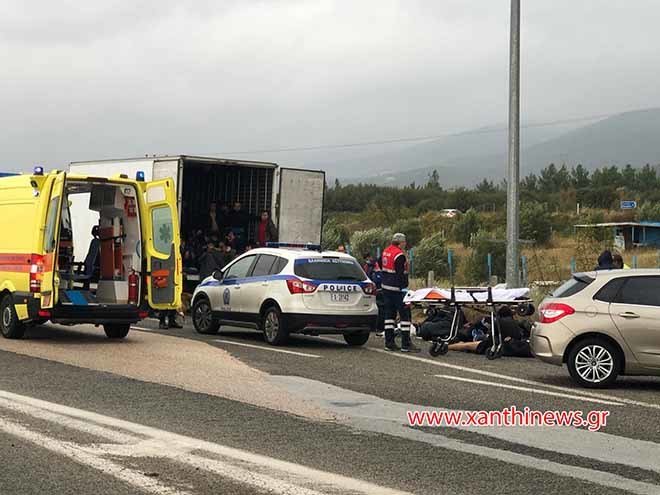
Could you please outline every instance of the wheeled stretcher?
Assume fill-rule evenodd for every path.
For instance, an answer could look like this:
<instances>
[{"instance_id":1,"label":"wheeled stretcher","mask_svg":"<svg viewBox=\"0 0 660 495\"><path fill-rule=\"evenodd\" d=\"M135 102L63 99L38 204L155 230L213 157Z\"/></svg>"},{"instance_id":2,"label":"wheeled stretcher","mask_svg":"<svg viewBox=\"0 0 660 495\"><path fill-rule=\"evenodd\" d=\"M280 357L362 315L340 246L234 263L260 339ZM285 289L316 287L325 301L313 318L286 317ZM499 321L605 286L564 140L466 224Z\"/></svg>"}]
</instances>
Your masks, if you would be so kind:
<instances>
[{"instance_id":1,"label":"wheeled stretcher","mask_svg":"<svg viewBox=\"0 0 660 495\"><path fill-rule=\"evenodd\" d=\"M529 288L508 289L501 287L451 287L450 289L428 288L411 291L405 296L404 302L413 306L435 311L448 311L453 313L450 331L447 336L439 336L431 338L431 346L428 351L434 357L448 353L448 344L455 340L462 324L462 308L469 308L487 313L490 322L492 345L485 352L487 359L491 360L501 357L503 341L497 314L500 307L507 305L520 316L531 316L535 309L532 302Z\"/></svg>"}]
</instances>

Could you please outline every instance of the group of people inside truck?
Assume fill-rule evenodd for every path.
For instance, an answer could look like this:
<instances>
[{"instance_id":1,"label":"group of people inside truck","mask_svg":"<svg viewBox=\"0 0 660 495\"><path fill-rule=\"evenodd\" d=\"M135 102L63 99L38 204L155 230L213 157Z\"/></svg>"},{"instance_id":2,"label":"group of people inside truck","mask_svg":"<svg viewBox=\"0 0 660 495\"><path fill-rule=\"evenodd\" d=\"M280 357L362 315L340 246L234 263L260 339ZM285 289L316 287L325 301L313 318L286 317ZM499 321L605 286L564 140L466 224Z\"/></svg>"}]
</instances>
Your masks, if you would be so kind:
<instances>
[{"instance_id":1,"label":"group of people inside truck","mask_svg":"<svg viewBox=\"0 0 660 495\"><path fill-rule=\"evenodd\" d=\"M268 210L261 211L258 217L254 218L244 209L239 201L234 202L231 209L225 204L214 201L209 204L208 213L194 218L189 218L185 203L182 214L184 232L182 232L182 253L184 273L199 273L200 281L209 276L216 270L221 269L237 256L255 247L265 247L268 242L276 242L278 238L278 233Z\"/></svg>"}]
</instances>

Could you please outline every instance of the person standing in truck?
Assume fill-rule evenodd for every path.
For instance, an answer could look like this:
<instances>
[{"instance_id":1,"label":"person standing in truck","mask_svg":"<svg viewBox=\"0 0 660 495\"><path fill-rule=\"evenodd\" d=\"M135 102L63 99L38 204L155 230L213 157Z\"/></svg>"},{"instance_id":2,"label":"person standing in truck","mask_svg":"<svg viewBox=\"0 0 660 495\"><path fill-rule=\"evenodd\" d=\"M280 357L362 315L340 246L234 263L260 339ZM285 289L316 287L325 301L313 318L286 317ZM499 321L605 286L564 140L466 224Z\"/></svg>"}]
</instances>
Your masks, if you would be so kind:
<instances>
[{"instance_id":1,"label":"person standing in truck","mask_svg":"<svg viewBox=\"0 0 660 495\"><path fill-rule=\"evenodd\" d=\"M406 246L406 236L402 233L397 233L393 235L391 244L383 251L381 268L382 274L382 287L384 308L384 317L385 349L389 351L416 352L421 351L413 343L410 336L411 316L410 308L404 304L404 299L408 285L408 262L404 250ZM401 348L398 347L395 341L395 327L397 314L399 316L401 332Z\"/></svg>"},{"instance_id":2,"label":"person standing in truck","mask_svg":"<svg viewBox=\"0 0 660 495\"><path fill-rule=\"evenodd\" d=\"M241 245L247 242L247 232L250 219L249 214L243 210L240 201L235 201L232 211L229 212L229 230L238 238Z\"/></svg>"},{"instance_id":3,"label":"person standing in truck","mask_svg":"<svg viewBox=\"0 0 660 495\"><path fill-rule=\"evenodd\" d=\"M273 222L270 217L270 214L268 210L263 210L260 215L255 234L255 239L257 247L266 247L267 242L277 242L278 238L277 230Z\"/></svg>"}]
</instances>

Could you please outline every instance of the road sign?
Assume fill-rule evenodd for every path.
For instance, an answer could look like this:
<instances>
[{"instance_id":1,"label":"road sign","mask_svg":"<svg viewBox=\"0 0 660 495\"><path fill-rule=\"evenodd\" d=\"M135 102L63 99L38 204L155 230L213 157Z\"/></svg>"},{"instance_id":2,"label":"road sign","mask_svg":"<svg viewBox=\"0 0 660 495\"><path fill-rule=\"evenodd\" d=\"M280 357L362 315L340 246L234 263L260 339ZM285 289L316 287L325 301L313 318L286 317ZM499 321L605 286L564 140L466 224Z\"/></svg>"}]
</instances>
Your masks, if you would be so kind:
<instances>
[{"instance_id":1,"label":"road sign","mask_svg":"<svg viewBox=\"0 0 660 495\"><path fill-rule=\"evenodd\" d=\"M621 201L620 204L620 208L623 209L635 209L637 206L637 202L633 200L629 200L627 201Z\"/></svg>"}]
</instances>

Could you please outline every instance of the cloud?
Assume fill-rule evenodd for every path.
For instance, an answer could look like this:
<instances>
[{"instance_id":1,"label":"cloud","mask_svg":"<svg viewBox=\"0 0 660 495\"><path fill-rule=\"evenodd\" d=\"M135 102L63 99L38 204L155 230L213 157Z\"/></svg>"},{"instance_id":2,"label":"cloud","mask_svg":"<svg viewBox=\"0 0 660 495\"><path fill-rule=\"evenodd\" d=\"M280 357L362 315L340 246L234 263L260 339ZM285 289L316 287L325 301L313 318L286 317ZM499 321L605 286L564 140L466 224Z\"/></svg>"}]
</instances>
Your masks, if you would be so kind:
<instances>
[{"instance_id":1,"label":"cloud","mask_svg":"<svg viewBox=\"0 0 660 495\"><path fill-rule=\"evenodd\" d=\"M170 152L199 153L284 146L349 142L454 131L505 121L507 108L509 0L390 0L208 1L182 2L173 0L66 2L0 1L0 57L3 61L3 76L0 80L0 158L7 167L28 167L37 162L61 165L71 160ZM655 21L660 10L654 1L638 0L634 3L611 0L541 0L523 3L523 114L530 120L543 120L657 105L655 39ZM287 156L331 163L331 152Z\"/></svg>"}]
</instances>

